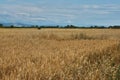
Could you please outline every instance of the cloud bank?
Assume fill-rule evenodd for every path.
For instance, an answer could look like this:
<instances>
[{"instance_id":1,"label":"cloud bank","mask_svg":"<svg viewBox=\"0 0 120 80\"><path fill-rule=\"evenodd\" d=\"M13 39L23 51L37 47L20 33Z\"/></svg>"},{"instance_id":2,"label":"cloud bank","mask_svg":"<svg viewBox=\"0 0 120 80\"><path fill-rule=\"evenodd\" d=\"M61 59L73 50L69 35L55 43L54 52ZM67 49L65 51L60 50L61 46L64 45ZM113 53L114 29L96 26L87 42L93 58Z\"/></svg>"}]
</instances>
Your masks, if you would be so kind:
<instances>
[{"instance_id":1,"label":"cloud bank","mask_svg":"<svg viewBox=\"0 0 120 80\"><path fill-rule=\"evenodd\" d=\"M120 6L118 5L113 4L101 5L90 5L86 4L82 5L62 6L55 6L34 5L30 4L26 5L22 4L13 4L15 5L8 4L10 5L2 4L4 5L0 5L0 22L10 22L14 23L16 22L29 23L41 25L48 24L80 24L92 24L96 23L103 24L110 24L112 22L113 24L117 24L114 22L119 22L120 20L119 14L120 12ZM14 0L7 0L10 1L16 1Z\"/></svg>"}]
</instances>

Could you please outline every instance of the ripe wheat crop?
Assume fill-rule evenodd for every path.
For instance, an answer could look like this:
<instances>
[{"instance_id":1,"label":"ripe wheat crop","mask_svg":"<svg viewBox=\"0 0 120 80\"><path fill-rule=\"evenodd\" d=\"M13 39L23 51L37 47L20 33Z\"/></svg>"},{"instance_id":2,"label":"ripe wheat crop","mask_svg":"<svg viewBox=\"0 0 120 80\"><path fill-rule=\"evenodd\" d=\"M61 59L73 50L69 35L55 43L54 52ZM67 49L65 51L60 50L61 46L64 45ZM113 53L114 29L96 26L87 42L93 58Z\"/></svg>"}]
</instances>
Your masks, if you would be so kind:
<instances>
[{"instance_id":1,"label":"ripe wheat crop","mask_svg":"<svg viewBox=\"0 0 120 80\"><path fill-rule=\"evenodd\" d=\"M120 80L120 30L118 29L39 29L41 30L33 29L0 29L0 80Z\"/></svg>"}]
</instances>

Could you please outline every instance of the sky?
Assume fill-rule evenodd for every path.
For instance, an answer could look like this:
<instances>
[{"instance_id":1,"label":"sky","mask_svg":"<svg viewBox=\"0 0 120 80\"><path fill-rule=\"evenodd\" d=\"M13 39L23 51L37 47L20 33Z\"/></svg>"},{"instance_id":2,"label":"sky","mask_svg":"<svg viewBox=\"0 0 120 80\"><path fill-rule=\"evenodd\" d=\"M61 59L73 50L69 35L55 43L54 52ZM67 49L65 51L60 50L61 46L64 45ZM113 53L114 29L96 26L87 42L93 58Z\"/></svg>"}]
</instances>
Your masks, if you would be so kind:
<instances>
[{"instance_id":1,"label":"sky","mask_svg":"<svg viewBox=\"0 0 120 80\"><path fill-rule=\"evenodd\" d=\"M20 23L38 25L75 25L120 25L120 0L0 0L0 23Z\"/></svg>"}]
</instances>

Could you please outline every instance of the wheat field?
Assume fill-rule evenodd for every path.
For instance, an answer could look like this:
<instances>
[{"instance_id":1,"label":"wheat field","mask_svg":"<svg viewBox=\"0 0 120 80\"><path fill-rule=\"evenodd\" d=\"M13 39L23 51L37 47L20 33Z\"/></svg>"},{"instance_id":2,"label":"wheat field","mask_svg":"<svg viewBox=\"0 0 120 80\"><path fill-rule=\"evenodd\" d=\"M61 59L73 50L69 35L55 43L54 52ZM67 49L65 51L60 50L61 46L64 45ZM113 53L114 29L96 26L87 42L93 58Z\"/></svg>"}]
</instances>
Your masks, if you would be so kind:
<instances>
[{"instance_id":1,"label":"wheat field","mask_svg":"<svg viewBox=\"0 0 120 80\"><path fill-rule=\"evenodd\" d=\"M120 80L120 29L39 29L41 30L35 29L7 29L1 28L0 31L0 80Z\"/></svg>"}]
</instances>

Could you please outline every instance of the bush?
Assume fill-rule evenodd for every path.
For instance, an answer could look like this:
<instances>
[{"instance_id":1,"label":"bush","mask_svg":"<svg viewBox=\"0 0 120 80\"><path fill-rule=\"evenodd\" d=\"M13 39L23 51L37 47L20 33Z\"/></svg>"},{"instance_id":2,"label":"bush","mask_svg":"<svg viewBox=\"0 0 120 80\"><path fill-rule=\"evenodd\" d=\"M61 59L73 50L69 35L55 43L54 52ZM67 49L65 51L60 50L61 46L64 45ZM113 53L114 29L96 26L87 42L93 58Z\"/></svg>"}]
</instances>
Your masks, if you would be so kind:
<instances>
[{"instance_id":1,"label":"bush","mask_svg":"<svg viewBox=\"0 0 120 80\"><path fill-rule=\"evenodd\" d=\"M38 27L39 30L42 28Z\"/></svg>"}]
</instances>

